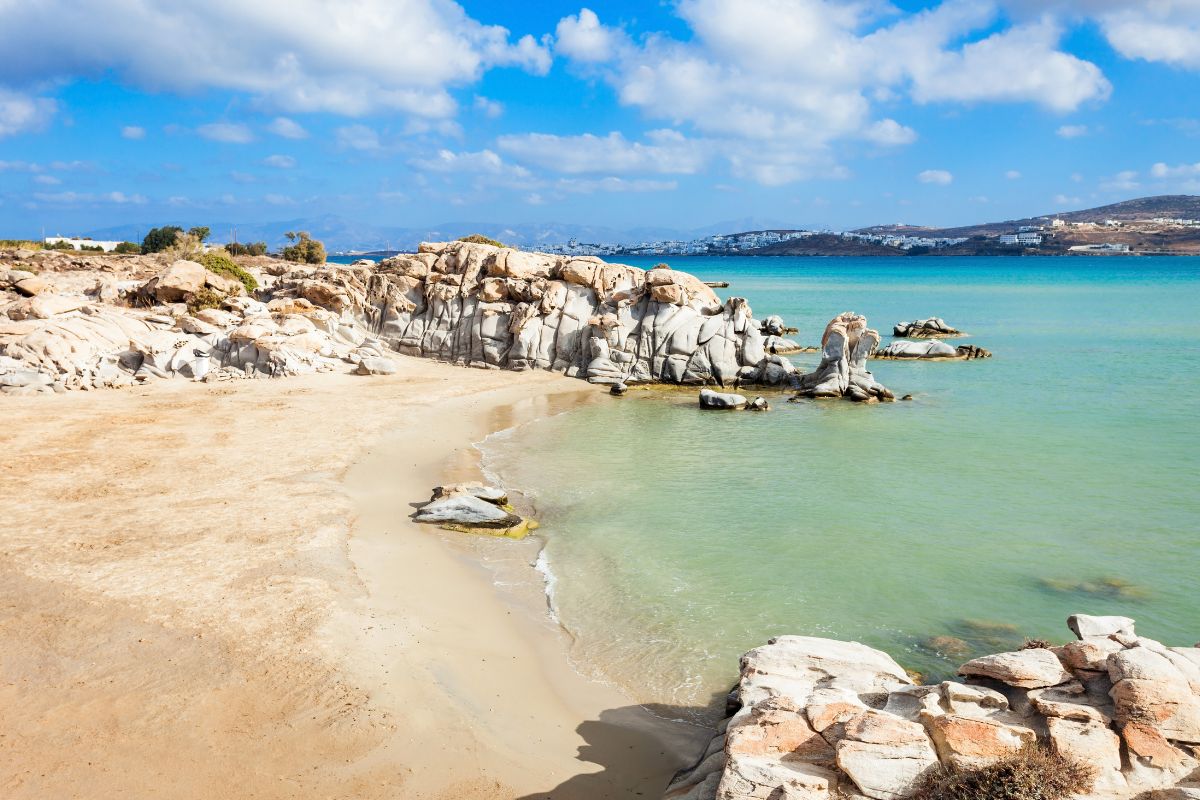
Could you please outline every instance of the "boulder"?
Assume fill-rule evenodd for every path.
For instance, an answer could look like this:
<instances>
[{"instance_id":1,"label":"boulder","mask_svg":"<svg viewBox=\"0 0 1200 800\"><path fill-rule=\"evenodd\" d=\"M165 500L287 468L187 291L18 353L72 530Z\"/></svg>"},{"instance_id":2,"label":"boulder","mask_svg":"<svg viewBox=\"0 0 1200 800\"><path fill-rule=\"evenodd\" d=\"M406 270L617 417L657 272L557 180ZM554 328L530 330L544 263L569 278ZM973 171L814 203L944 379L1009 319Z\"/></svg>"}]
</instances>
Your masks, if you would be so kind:
<instances>
[{"instance_id":1,"label":"boulder","mask_svg":"<svg viewBox=\"0 0 1200 800\"><path fill-rule=\"evenodd\" d=\"M768 402L765 398L758 396L748 403L747 409L754 411L770 411L770 406Z\"/></svg>"},{"instance_id":2,"label":"boulder","mask_svg":"<svg viewBox=\"0 0 1200 800\"><path fill-rule=\"evenodd\" d=\"M1120 634L1131 637L1136 635L1134 631L1135 623L1133 619L1121 616L1093 616L1077 614L1068 617L1067 624L1071 631L1081 640L1093 637L1106 637L1116 634Z\"/></svg>"},{"instance_id":3,"label":"boulder","mask_svg":"<svg viewBox=\"0 0 1200 800\"><path fill-rule=\"evenodd\" d=\"M941 341L930 340L928 341L894 341L882 349L874 353L871 357L878 359L953 359L959 357L957 349Z\"/></svg>"},{"instance_id":4,"label":"boulder","mask_svg":"<svg viewBox=\"0 0 1200 800\"><path fill-rule=\"evenodd\" d=\"M937 754L922 725L877 711L869 710L845 724L845 738L838 742L836 749L837 766L849 777L863 794L877 800L901 800L909 794L916 780L938 763Z\"/></svg>"},{"instance_id":5,"label":"boulder","mask_svg":"<svg viewBox=\"0 0 1200 800\"><path fill-rule=\"evenodd\" d=\"M699 404L701 409L720 410L736 410L745 409L748 404L747 398L743 395L731 393L721 393L705 389L699 393Z\"/></svg>"},{"instance_id":6,"label":"boulder","mask_svg":"<svg viewBox=\"0 0 1200 800\"><path fill-rule=\"evenodd\" d=\"M12 286L21 294L28 297L36 296L48 290L51 285L44 279L37 276L33 276L17 281Z\"/></svg>"},{"instance_id":7,"label":"boulder","mask_svg":"<svg viewBox=\"0 0 1200 800\"><path fill-rule=\"evenodd\" d=\"M1038 648L990 655L969 661L959 668L958 674L963 676L989 678L1012 686L1029 689L1055 686L1072 680L1072 675L1067 672L1055 654L1049 650Z\"/></svg>"},{"instance_id":8,"label":"boulder","mask_svg":"<svg viewBox=\"0 0 1200 800\"><path fill-rule=\"evenodd\" d=\"M446 523L470 527L505 529L521 524L521 518L506 511L493 503L470 494L457 494L433 501L424 506L416 512L414 519L419 522L434 523Z\"/></svg>"},{"instance_id":9,"label":"boulder","mask_svg":"<svg viewBox=\"0 0 1200 800\"><path fill-rule=\"evenodd\" d=\"M460 495L469 495L488 502L498 506L508 505L508 496L506 491L500 488L477 482L467 482L435 487L432 493L431 502Z\"/></svg>"},{"instance_id":10,"label":"boulder","mask_svg":"<svg viewBox=\"0 0 1200 800\"><path fill-rule=\"evenodd\" d=\"M154 298L160 302L168 303L185 301L188 296L197 292L204 287L210 273L199 263L187 260L178 260L162 273L147 284L147 289L152 289Z\"/></svg>"},{"instance_id":11,"label":"boulder","mask_svg":"<svg viewBox=\"0 0 1200 800\"><path fill-rule=\"evenodd\" d=\"M397 373L397 367L396 362L389 358L374 356L369 356L362 359L357 366L356 373L360 375L390 375Z\"/></svg>"},{"instance_id":12,"label":"boulder","mask_svg":"<svg viewBox=\"0 0 1200 800\"><path fill-rule=\"evenodd\" d=\"M1094 791L1120 792L1127 789L1128 784L1122 772L1121 747L1121 738L1105 724L1094 721L1080 721L1051 716L1046 720L1050 747L1055 752L1093 767L1095 778Z\"/></svg>"},{"instance_id":13,"label":"boulder","mask_svg":"<svg viewBox=\"0 0 1200 800\"><path fill-rule=\"evenodd\" d=\"M909 322L898 322L894 327L893 335L899 337L927 338L948 337L962 335L960 331L946 324L943 319L936 317L931 317L926 319Z\"/></svg>"},{"instance_id":14,"label":"boulder","mask_svg":"<svg viewBox=\"0 0 1200 800\"><path fill-rule=\"evenodd\" d=\"M982 765L1009 755L1035 742L1037 738L1035 732L1030 728L1007 724L995 719L951 714L934 714L926 712L922 716L922 721L935 745L940 761L966 767Z\"/></svg>"}]
</instances>

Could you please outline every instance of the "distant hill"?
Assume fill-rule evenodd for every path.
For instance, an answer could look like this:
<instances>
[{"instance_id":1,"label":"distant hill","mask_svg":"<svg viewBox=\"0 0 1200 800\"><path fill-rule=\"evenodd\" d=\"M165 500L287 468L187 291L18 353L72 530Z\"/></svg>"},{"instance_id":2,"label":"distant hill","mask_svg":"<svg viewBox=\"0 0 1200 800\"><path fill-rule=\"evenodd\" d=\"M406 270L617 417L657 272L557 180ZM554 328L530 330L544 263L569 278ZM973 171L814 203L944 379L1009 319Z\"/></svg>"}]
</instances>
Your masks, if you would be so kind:
<instances>
[{"instance_id":1,"label":"distant hill","mask_svg":"<svg viewBox=\"0 0 1200 800\"><path fill-rule=\"evenodd\" d=\"M1091 222L1102 223L1108 220L1128 221L1149 219L1159 217L1193 219L1200 219L1200 196L1184 195L1163 195L1134 199L1090 209L1068 212L1046 214L1041 216L948 228L901 225L885 225L859 229L865 233L890 233L944 237L964 237L992 235L1009 232L1021 226L1043 225L1056 218L1071 222Z\"/></svg>"}]
</instances>

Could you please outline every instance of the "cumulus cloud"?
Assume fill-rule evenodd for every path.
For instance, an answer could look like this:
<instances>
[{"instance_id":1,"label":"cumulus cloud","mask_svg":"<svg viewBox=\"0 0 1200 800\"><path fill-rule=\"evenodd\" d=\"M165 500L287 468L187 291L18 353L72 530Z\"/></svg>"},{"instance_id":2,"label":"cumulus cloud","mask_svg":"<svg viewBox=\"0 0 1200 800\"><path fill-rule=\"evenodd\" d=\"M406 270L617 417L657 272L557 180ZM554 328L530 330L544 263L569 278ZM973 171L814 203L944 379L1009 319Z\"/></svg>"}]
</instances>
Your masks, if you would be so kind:
<instances>
[{"instance_id":1,"label":"cumulus cloud","mask_svg":"<svg viewBox=\"0 0 1200 800\"><path fill-rule=\"evenodd\" d=\"M601 137L591 134L568 136L534 133L499 137L497 147L517 160L562 173L663 173L692 174L702 168L708 157L704 143L689 140L677 131L665 129L647 133L644 142L630 141L617 131Z\"/></svg>"},{"instance_id":2,"label":"cumulus cloud","mask_svg":"<svg viewBox=\"0 0 1200 800\"><path fill-rule=\"evenodd\" d=\"M782 183L813 175L838 175L835 145L842 140L864 139L882 144L903 145L916 140L916 132L894 120L876 118L872 104L907 96L919 103L1023 102L1063 112L1108 96L1112 88L1097 66L1060 50L1061 29L1049 18L1004 27L998 8L988 0L947 0L931 10L902 16L878 3L825 0L680 0L675 8L692 33L684 39L656 33L635 44L621 29L605 25L591 10L561 19L557 31L556 52L607 80L623 104L641 109L647 117L669 120L673 128L690 127L693 141L705 140L740 174L765 183Z\"/></svg>"},{"instance_id":3,"label":"cumulus cloud","mask_svg":"<svg viewBox=\"0 0 1200 800\"><path fill-rule=\"evenodd\" d=\"M241 124L217 122L199 126L195 131L203 138L222 143L244 144L253 141L254 136L247 126Z\"/></svg>"},{"instance_id":4,"label":"cumulus cloud","mask_svg":"<svg viewBox=\"0 0 1200 800\"><path fill-rule=\"evenodd\" d=\"M295 158L287 155L276 154L267 157L263 161L264 165L280 169L289 169L295 167L297 162Z\"/></svg>"},{"instance_id":5,"label":"cumulus cloud","mask_svg":"<svg viewBox=\"0 0 1200 800\"><path fill-rule=\"evenodd\" d=\"M61 185L62 181L58 178L47 174L38 174L33 177L34 182L40 185L51 186Z\"/></svg>"},{"instance_id":6,"label":"cumulus cloud","mask_svg":"<svg viewBox=\"0 0 1200 800\"><path fill-rule=\"evenodd\" d=\"M1017 170L1013 169L1005 172L1005 178L1009 180L1017 180L1022 177L1022 173Z\"/></svg>"},{"instance_id":7,"label":"cumulus cloud","mask_svg":"<svg viewBox=\"0 0 1200 800\"><path fill-rule=\"evenodd\" d=\"M1200 163L1171 166L1163 162L1158 162L1153 165L1150 172L1153 177L1162 179L1175 178L1188 178L1200 176Z\"/></svg>"},{"instance_id":8,"label":"cumulus cloud","mask_svg":"<svg viewBox=\"0 0 1200 800\"><path fill-rule=\"evenodd\" d=\"M1193 69L1200 68L1200 4L1186 0L1159 0L1155 2L1136 3L1135 7L1120 8L1098 16L1101 28L1109 42L1125 58L1164 63L1179 67Z\"/></svg>"},{"instance_id":9,"label":"cumulus cloud","mask_svg":"<svg viewBox=\"0 0 1200 800\"><path fill-rule=\"evenodd\" d=\"M0 85L0 138L23 133L33 132L43 129L56 112L58 103L51 99L31 96L8 90ZM5 59L0 60L0 64L12 57L6 52ZM0 31L0 40L5 36Z\"/></svg>"},{"instance_id":10,"label":"cumulus cloud","mask_svg":"<svg viewBox=\"0 0 1200 800\"><path fill-rule=\"evenodd\" d=\"M1064 125L1059 127L1056 132L1059 137L1067 139L1078 138L1087 135L1089 131L1088 125Z\"/></svg>"},{"instance_id":11,"label":"cumulus cloud","mask_svg":"<svg viewBox=\"0 0 1200 800\"><path fill-rule=\"evenodd\" d=\"M1125 170L1119 172L1111 178L1106 180L1101 183L1101 188L1105 190L1114 191L1133 191L1140 188L1141 183L1137 180L1138 172L1131 170Z\"/></svg>"},{"instance_id":12,"label":"cumulus cloud","mask_svg":"<svg viewBox=\"0 0 1200 800\"><path fill-rule=\"evenodd\" d=\"M307 138L309 134L305 128L290 118L280 116L275 118L268 126L267 130L278 136L290 139L302 139Z\"/></svg>"},{"instance_id":13,"label":"cumulus cloud","mask_svg":"<svg viewBox=\"0 0 1200 800\"><path fill-rule=\"evenodd\" d=\"M528 35L515 40L504 27L481 24L452 0L261 0L255 3L217 2L192 5L171 0L144 0L114 3L110 0L40 0L36 2L0 4L0 84L17 85L114 74L126 82L148 90L190 91L212 88L245 92L274 107L294 111L324 111L356 116L381 109L442 118L454 113L456 105L449 88L473 83L489 68L509 66L544 75L552 61L547 46ZM45 47L43 32L52 31L71 46Z\"/></svg>"},{"instance_id":14,"label":"cumulus cloud","mask_svg":"<svg viewBox=\"0 0 1200 800\"><path fill-rule=\"evenodd\" d=\"M946 170L938 169L929 169L923 171L916 176L921 183L946 186L953 182L953 177L952 173Z\"/></svg>"},{"instance_id":15,"label":"cumulus cloud","mask_svg":"<svg viewBox=\"0 0 1200 800\"><path fill-rule=\"evenodd\" d=\"M499 117L503 114L504 108L503 104L499 102L480 95L476 95L473 103L475 110L488 118L494 119Z\"/></svg>"},{"instance_id":16,"label":"cumulus cloud","mask_svg":"<svg viewBox=\"0 0 1200 800\"><path fill-rule=\"evenodd\" d=\"M1081 203L1081 199L1076 196L1068 196L1064 194L1059 194L1054 197L1054 205L1060 209L1076 207Z\"/></svg>"},{"instance_id":17,"label":"cumulus cloud","mask_svg":"<svg viewBox=\"0 0 1200 800\"><path fill-rule=\"evenodd\" d=\"M121 136L126 139L133 140L140 140L145 138L146 132L145 127L129 125L130 126L124 126L121 131Z\"/></svg>"}]
</instances>

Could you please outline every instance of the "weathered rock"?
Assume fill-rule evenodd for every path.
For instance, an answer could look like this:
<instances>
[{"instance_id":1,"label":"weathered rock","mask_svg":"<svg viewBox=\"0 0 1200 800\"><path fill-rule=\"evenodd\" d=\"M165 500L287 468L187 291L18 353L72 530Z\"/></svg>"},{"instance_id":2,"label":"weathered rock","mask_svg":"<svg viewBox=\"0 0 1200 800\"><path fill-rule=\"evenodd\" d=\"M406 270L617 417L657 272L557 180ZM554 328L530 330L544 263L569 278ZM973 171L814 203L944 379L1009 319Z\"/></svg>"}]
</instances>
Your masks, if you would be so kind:
<instances>
[{"instance_id":1,"label":"weathered rock","mask_svg":"<svg viewBox=\"0 0 1200 800\"><path fill-rule=\"evenodd\" d=\"M522 522L520 517L510 513L490 502L470 494L455 494L429 503L416 512L414 519L419 522L452 524L470 527L504 529L515 527Z\"/></svg>"},{"instance_id":2,"label":"weathered rock","mask_svg":"<svg viewBox=\"0 0 1200 800\"><path fill-rule=\"evenodd\" d=\"M395 374L397 370L397 365L395 361L384 357L371 356L362 359L359 363L356 372L361 375L388 375Z\"/></svg>"},{"instance_id":3,"label":"weathered rock","mask_svg":"<svg viewBox=\"0 0 1200 800\"><path fill-rule=\"evenodd\" d=\"M737 410L746 408L748 404L747 398L743 395L731 393L720 393L704 388L699 395L699 404L702 409L719 410Z\"/></svg>"},{"instance_id":4,"label":"weathered rock","mask_svg":"<svg viewBox=\"0 0 1200 800\"><path fill-rule=\"evenodd\" d=\"M1046 720L1048 729L1049 743L1052 750L1062 755L1072 758L1093 768L1095 779L1093 791L1122 792L1128 788L1128 784L1122 772L1120 737L1105 724L1094 721L1079 721L1057 717L1050 717Z\"/></svg>"},{"instance_id":5,"label":"weathered rock","mask_svg":"<svg viewBox=\"0 0 1200 800\"><path fill-rule=\"evenodd\" d=\"M938 763L937 754L922 725L881 712L868 710L845 725L845 738L838 742L836 749L837 766L850 778L865 796L879 800L900 800L908 795L914 782L927 770Z\"/></svg>"},{"instance_id":6,"label":"weathered rock","mask_svg":"<svg viewBox=\"0 0 1200 800\"><path fill-rule=\"evenodd\" d=\"M940 318L932 317L927 319L897 323L894 327L893 335L899 337L926 338L946 337L962 335L960 331L948 325Z\"/></svg>"},{"instance_id":7,"label":"weathered rock","mask_svg":"<svg viewBox=\"0 0 1200 800\"><path fill-rule=\"evenodd\" d=\"M1071 674L1067 672L1053 652L1045 649L1030 649L986 656L968 662L959 668L958 675L989 678L1013 686L1030 689L1053 686L1073 680Z\"/></svg>"},{"instance_id":8,"label":"weathered rock","mask_svg":"<svg viewBox=\"0 0 1200 800\"><path fill-rule=\"evenodd\" d=\"M832 320L827 327L822 340L822 359L816 371L799 377L793 383L801 397L844 397L858 401L895 400L892 392L876 382L866 367L867 358L880 342L878 333L866 327L866 318L846 311Z\"/></svg>"},{"instance_id":9,"label":"weathered rock","mask_svg":"<svg viewBox=\"0 0 1200 800\"><path fill-rule=\"evenodd\" d=\"M753 399L747 406L748 409L754 411L770 411L770 406L768 402L765 398L758 396Z\"/></svg>"},{"instance_id":10,"label":"weathered rock","mask_svg":"<svg viewBox=\"0 0 1200 800\"><path fill-rule=\"evenodd\" d=\"M628 391L628 387L622 382L611 384L609 391L610 395L618 396L625 395Z\"/></svg>"},{"instance_id":11,"label":"weathered rock","mask_svg":"<svg viewBox=\"0 0 1200 800\"><path fill-rule=\"evenodd\" d=\"M175 262L166 270L147 284L146 289L152 291L154 298L160 302L177 302L185 300L189 295L197 292L204 287L210 273L199 263L186 260L180 260Z\"/></svg>"},{"instance_id":12,"label":"weathered rock","mask_svg":"<svg viewBox=\"0 0 1200 800\"><path fill-rule=\"evenodd\" d=\"M1093 616L1079 614L1068 617L1067 626L1081 639L1086 639L1092 637L1105 637L1116 634L1122 634L1130 637L1135 636L1135 623L1133 619L1121 616Z\"/></svg>"},{"instance_id":13,"label":"weathered rock","mask_svg":"<svg viewBox=\"0 0 1200 800\"><path fill-rule=\"evenodd\" d=\"M939 341L894 341L882 349L874 353L871 357L877 359L954 359L959 357L958 351L954 347Z\"/></svg>"},{"instance_id":14,"label":"weathered rock","mask_svg":"<svg viewBox=\"0 0 1200 800\"><path fill-rule=\"evenodd\" d=\"M965 360L988 358L992 358L992 353L984 348L971 344L957 346L955 349L959 357Z\"/></svg>"},{"instance_id":15,"label":"weathered rock","mask_svg":"<svg viewBox=\"0 0 1200 800\"><path fill-rule=\"evenodd\" d=\"M506 491L501 488L477 482L468 482L435 487L432 493L431 502L450 497L461 495L470 495L498 506L508 505L508 496Z\"/></svg>"},{"instance_id":16,"label":"weathered rock","mask_svg":"<svg viewBox=\"0 0 1200 800\"><path fill-rule=\"evenodd\" d=\"M1061 659L1068 667L1074 670L1089 670L1094 671L1107 670L1107 664L1109 656L1124 649L1123 645L1116 641L1107 637L1093 637L1074 642L1070 642L1063 646L1062 650Z\"/></svg>"},{"instance_id":17,"label":"weathered rock","mask_svg":"<svg viewBox=\"0 0 1200 800\"><path fill-rule=\"evenodd\" d=\"M28 297L36 296L46 291L50 288L50 284L44 279L37 276L32 276L13 283L13 287L20 293Z\"/></svg>"},{"instance_id":18,"label":"weathered rock","mask_svg":"<svg viewBox=\"0 0 1200 800\"><path fill-rule=\"evenodd\" d=\"M941 762L965 766L979 766L1009 755L1036 741L1036 733L1030 728L1007 724L995 719L949 714L938 715L926 712L922 716L921 720L933 741Z\"/></svg>"}]
</instances>

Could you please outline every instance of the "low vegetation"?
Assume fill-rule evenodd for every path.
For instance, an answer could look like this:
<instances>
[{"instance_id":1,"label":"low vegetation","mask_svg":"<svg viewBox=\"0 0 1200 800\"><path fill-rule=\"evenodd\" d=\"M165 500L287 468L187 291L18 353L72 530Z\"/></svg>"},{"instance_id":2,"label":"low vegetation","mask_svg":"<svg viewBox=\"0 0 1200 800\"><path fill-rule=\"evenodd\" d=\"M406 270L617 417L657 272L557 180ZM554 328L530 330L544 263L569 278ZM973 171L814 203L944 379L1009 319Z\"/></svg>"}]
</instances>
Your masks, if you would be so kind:
<instances>
[{"instance_id":1,"label":"low vegetation","mask_svg":"<svg viewBox=\"0 0 1200 800\"><path fill-rule=\"evenodd\" d=\"M284 235L292 244L284 248L281 252L283 258L290 261L313 264L323 264L326 260L326 251L323 243L312 238L309 233L304 231L296 232L289 231Z\"/></svg>"},{"instance_id":2,"label":"low vegetation","mask_svg":"<svg viewBox=\"0 0 1200 800\"><path fill-rule=\"evenodd\" d=\"M491 238L480 234L472 234L460 238L456 241L471 243L490 245L496 247L506 247L506 245L497 240Z\"/></svg>"},{"instance_id":3,"label":"low vegetation","mask_svg":"<svg viewBox=\"0 0 1200 800\"><path fill-rule=\"evenodd\" d=\"M43 244L39 242L35 242L27 240L4 239L0 239L0 249L12 249L39 250L43 249Z\"/></svg>"},{"instance_id":4,"label":"low vegetation","mask_svg":"<svg viewBox=\"0 0 1200 800\"><path fill-rule=\"evenodd\" d=\"M203 245L200 239L192 234L180 231L175 234L173 243L160 251L164 259L169 263L179 260L199 261L204 251Z\"/></svg>"},{"instance_id":5,"label":"low vegetation","mask_svg":"<svg viewBox=\"0 0 1200 800\"><path fill-rule=\"evenodd\" d=\"M961 767L948 764L936 767L925 773L910 796L911 800L1060 800L1090 791L1094 782L1094 769L1086 764L1053 752L1041 746L1029 746L1004 759L979 767Z\"/></svg>"},{"instance_id":6,"label":"low vegetation","mask_svg":"<svg viewBox=\"0 0 1200 800\"><path fill-rule=\"evenodd\" d=\"M213 250L199 256L199 262L209 271L219 275L233 278L241 282L248 293L253 293L258 287L255 277L233 261L227 252L222 250Z\"/></svg>"},{"instance_id":7,"label":"low vegetation","mask_svg":"<svg viewBox=\"0 0 1200 800\"><path fill-rule=\"evenodd\" d=\"M67 251L75 251L75 247L68 242L62 241L57 241L59 242L49 243L44 245L44 249L50 250Z\"/></svg>"},{"instance_id":8,"label":"low vegetation","mask_svg":"<svg viewBox=\"0 0 1200 800\"><path fill-rule=\"evenodd\" d=\"M187 306L189 313L194 314L204 309L213 308L220 308L226 298L225 294L206 287L203 287L198 291L190 295L187 300Z\"/></svg>"},{"instance_id":9,"label":"low vegetation","mask_svg":"<svg viewBox=\"0 0 1200 800\"><path fill-rule=\"evenodd\" d=\"M133 242L121 242L116 247L113 252L117 254L140 254L142 250L141 246Z\"/></svg>"}]
</instances>

